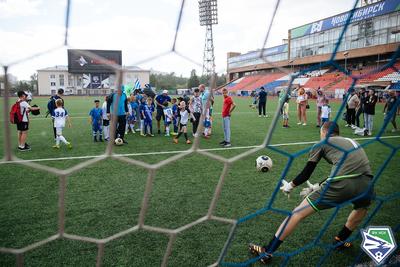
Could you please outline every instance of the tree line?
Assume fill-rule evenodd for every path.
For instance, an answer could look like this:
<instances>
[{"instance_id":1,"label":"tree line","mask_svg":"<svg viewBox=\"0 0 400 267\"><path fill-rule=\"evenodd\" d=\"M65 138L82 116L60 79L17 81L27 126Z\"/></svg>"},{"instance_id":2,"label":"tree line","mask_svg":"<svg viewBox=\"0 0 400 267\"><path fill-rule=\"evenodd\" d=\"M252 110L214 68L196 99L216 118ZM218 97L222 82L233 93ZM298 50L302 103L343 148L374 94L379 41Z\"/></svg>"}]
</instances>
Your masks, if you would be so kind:
<instances>
[{"instance_id":1,"label":"tree line","mask_svg":"<svg viewBox=\"0 0 400 267\"><path fill-rule=\"evenodd\" d=\"M188 89L199 86L199 84L204 84L208 85L209 81L208 77L203 75L201 76L197 76L196 72L197 71L193 69L190 74L190 78L178 76L173 72L167 74L157 73L150 73L150 84L158 89L162 88L167 90L184 89ZM225 75L222 74L221 76L217 75L216 83L217 87L225 84L226 82Z\"/></svg>"}]
</instances>

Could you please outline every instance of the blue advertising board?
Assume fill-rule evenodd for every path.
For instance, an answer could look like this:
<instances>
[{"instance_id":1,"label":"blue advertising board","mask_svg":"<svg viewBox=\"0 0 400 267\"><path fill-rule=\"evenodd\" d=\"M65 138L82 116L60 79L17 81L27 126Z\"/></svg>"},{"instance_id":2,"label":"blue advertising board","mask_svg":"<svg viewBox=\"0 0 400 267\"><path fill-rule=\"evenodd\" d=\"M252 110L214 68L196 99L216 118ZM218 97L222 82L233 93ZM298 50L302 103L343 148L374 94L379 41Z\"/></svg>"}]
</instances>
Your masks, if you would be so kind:
<instances>
[{"instance_id":1,"label":"blue advertising board","mask_svg":"<svg viewBox=\"0 0 400 267\"><path fill-rule=\"evenodd\" d=\"M291 39L300 37L311 34L328 30L337 27L343 26L346 22L351 14L351 11L349 11L344 13L312 23L299 27L290 30L291 35ZM355 9L350 20L350 24L351 23L375 17L391 13L400 10L400 0L387 0L379 2L367 6Z\"/></svg>"}]
</instances>

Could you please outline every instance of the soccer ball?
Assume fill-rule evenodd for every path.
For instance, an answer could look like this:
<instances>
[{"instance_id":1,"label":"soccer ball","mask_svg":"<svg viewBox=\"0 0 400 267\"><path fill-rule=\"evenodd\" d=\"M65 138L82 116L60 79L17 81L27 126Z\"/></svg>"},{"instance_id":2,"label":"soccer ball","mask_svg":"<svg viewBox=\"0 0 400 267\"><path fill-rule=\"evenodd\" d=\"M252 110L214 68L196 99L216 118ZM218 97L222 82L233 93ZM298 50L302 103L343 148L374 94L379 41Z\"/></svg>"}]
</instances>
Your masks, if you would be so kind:
<instances>
[{"instance_id":1,"label":"soccer ball","mask_svg":"<svg viewBox=\"0 0 400 267\"><path fill-rule=\"evenodd\" d=\"M261 156L259 156L256 160L256 164L255 162L256 168L257 170L263 172L267 172L272 168L273 164L273 163L270 157L263 155Z\"/></svg>"},{"instance_id":2,"label":"soccer ball","mask_svg":"<svg viewBox=\"0 0 400 267\"><path fill-rule=\"evenodd\" d=\"M114 142L115 144L115 145L119 146L123 145L123 140L120 138L116 138Z\"/></svg>"}]
</instances>

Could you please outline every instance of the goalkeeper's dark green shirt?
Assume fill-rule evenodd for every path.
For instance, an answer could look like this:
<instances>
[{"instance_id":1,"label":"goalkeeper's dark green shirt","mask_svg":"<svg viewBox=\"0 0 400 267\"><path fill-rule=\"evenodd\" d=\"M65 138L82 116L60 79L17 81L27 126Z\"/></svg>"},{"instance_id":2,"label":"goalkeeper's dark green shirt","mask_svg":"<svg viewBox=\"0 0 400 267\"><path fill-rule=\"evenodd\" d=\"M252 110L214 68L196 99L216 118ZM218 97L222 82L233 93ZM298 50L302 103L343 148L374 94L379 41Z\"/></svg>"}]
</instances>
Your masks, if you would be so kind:
<instances>
[{"instance_id":1,"label":"goalkeeper's dark green shirt","mask_svg":"<svg viewBox=\"0 0 400 267\"><path fill-rule=\"evenodd\" d=\"M334 136L329 138L328 143L330 144L316 144L310 152L309 157L309 161L315 162L319 162L321 158L324 158L328 163L333 165L331 170L330 177L346 176L367 175L372 175L370 166L369 161L365 152L361 146L355 141L349 138L345 138L340 136ZM351 151L351 153L345 154L344 151ZM340 165L339 169L336 173L336 169ZM344 161L341 163L342 159Z\"/></svg>"}]
</instances>

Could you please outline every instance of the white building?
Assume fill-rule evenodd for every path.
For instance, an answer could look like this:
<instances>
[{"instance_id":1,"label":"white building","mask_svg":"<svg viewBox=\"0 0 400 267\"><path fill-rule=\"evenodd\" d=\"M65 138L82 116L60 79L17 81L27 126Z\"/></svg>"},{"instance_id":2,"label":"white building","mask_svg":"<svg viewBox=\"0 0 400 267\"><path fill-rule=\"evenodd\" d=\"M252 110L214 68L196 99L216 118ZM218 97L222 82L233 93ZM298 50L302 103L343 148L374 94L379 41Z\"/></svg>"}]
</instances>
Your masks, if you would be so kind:
<instances>
[{"instance_id":1,"label":"white building","mask_svg":"<svg viewBox=\"0 0 400 267\"><path fill-rule=\"evenodd\" d=\"M113 92L116 88L116 78L115 74L86 74L68 73L68 66L62 66L58 65L56 66L38 70L38 95L54 95L59 88L64 89L65 94L82 95L105 95ZM131 67L124 67L123 84L135 87L135 83L140 83L140 87L143 88L145 84L149 83L150 75L150 70L144 70L138 67L133 66Z\"/></svg>"}]
</instances>

